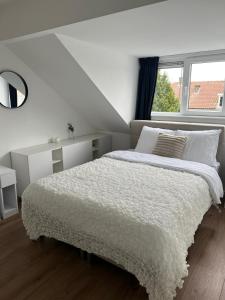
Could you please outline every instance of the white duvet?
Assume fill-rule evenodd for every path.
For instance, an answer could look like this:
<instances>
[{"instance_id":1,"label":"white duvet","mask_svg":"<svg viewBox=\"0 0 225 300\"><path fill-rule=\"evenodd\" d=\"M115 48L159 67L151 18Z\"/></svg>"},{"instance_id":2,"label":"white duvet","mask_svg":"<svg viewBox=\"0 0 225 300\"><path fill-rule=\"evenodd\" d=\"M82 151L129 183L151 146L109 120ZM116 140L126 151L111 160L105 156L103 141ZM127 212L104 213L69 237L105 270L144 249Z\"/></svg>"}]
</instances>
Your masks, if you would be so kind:
<instances>
[{"instance_id":1,"label":"white duvet","mask_svg":"<svg viewBox=\"0 0 225 300\"><path fill-rule=\"evenodd\" d=\"M216 204L223 195L222 183L217 173L213 168L197 163L159 157L154 155L143 154L130 151L115 151L102 158L75 168L42 179L30 185L23 194L22 211L23 222L31 239L36 239L42 235L64 241L89 252L109 258L135 275L148 292L150 300L171 300L175 295L176 287L182 287L182 278L187 275L187 266L186 259L188 247L193 243L194 234L204 215L210 206L212 198Z\"/></svg>"}]
</instances>

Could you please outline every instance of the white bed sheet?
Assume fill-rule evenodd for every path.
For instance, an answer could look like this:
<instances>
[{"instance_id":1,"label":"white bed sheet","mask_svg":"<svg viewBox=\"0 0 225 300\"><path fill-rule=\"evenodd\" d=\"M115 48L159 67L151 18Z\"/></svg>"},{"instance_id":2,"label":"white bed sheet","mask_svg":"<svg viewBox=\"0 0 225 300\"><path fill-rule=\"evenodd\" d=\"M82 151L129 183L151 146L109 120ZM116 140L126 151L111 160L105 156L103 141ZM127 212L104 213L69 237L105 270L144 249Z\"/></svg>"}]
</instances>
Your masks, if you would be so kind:
<instances>
[{"instance_id":1,"label":"white bed sheet","mask_svg":"<svg viewBox=\"0 0 225 300\"><path fill-rule=\"evenodd\" d=\"M222 182L220 178L216 169L205 164L199 163L197 162L180 159L165 157L152 154L148 154L131 151L114 151L105 155L105 156L110 158L132 162L141 163L177 171L186 172L193 174L198 175L205 179L208 184L212 199L215 204L221 204L220 198L222 198L224 193L223 188Z\"/></svg>"}]
</instances>

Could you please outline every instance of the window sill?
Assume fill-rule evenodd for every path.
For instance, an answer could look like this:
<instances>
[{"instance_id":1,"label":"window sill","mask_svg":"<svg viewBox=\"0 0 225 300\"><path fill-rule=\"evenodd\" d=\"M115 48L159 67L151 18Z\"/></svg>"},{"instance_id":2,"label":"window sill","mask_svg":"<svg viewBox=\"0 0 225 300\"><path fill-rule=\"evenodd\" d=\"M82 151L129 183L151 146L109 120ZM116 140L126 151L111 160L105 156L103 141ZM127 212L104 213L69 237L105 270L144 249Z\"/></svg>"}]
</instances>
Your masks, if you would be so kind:
<instances>
[{"instance_id":1,"label":"window sill","mask_svg":"<svg viewBox=\"0 0 225 300\"><path fill-rule=\"evenodd\" d=\"M152 120L165 121L178 121L194 123L202 123L221 124L225 125L225 117L221 116L206 116L188 115L184 115L180 113L166 113L152 112L151 117Z\"/></svg>"}]
</instances>

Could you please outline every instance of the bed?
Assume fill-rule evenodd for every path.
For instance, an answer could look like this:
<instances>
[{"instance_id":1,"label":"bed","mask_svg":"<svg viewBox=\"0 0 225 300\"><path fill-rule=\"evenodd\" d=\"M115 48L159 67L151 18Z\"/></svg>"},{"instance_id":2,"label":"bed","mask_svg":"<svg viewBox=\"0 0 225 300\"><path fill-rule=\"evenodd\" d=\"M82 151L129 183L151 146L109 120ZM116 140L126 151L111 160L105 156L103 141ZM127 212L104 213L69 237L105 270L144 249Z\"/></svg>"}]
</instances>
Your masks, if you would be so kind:
<instances>
[{"instance_id":1,"label":"bed","mask_svg":"<svg viewBox=\"0 0 225 300\"><path fill-rule=\"evenodd\" d=\"M80 166L39 180L27 187L22 197L22 216L25 227L30 238L35 240L42 236L50 237L68 243L88 252L105 258L124 268L136 276L140 283L145 287L150 299L159 300L169 300L174 298L177 287L182 287L183 279L188 273L188 266L186 260L188 248L194 241L194 235L204 215L212 204L218 204L223 194L222 184L216 169L203 164L131 151L114 151L99 159ZM190 125L183 123L169 123L146 121L133 121L131 125L131 138L133 147L136 143L143 126L186 129L190 130ZM221 129L218 153L218 159L221 165L220 171L223 175L224 165L223 157L224 145L224 126L192 124L191 130L208 129Z\"/></svg>"}]
</instances>

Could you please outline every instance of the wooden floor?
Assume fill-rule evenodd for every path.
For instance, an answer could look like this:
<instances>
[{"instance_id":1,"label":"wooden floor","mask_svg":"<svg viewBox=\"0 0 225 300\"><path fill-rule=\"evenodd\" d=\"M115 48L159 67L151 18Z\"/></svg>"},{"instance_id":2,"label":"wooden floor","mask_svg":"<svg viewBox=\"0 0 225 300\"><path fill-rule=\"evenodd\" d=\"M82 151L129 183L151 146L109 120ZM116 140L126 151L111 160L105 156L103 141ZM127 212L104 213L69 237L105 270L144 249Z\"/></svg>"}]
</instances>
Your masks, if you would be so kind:
<instances>
[{"instance_id":1,"label":"wooden floor","mask_svg":"<svg viewBox=\"0 0 225 300\"><path fill-rule=\"evenodd\" d=\"M26 235L21 219L17 216L6 222L0 222L0 300L9 300L25 299L34 300L57 300L61 299L96 300L148 300L144 288L140 287L134 277L128 273L98 258L94 258L91 264L81 259L79 255L79 251L73 247L50 239L45 239L35 242L30 241ZM189 300L193 299L200 300L210 300L225 299L225 209L220 215L215 208L211 208L205 217L199 229L196 234L194 246L190 247L188 259L190 265L189 274L185 281L183 289L179 291L176 300Z\"/></svg>"}]
</instances>

